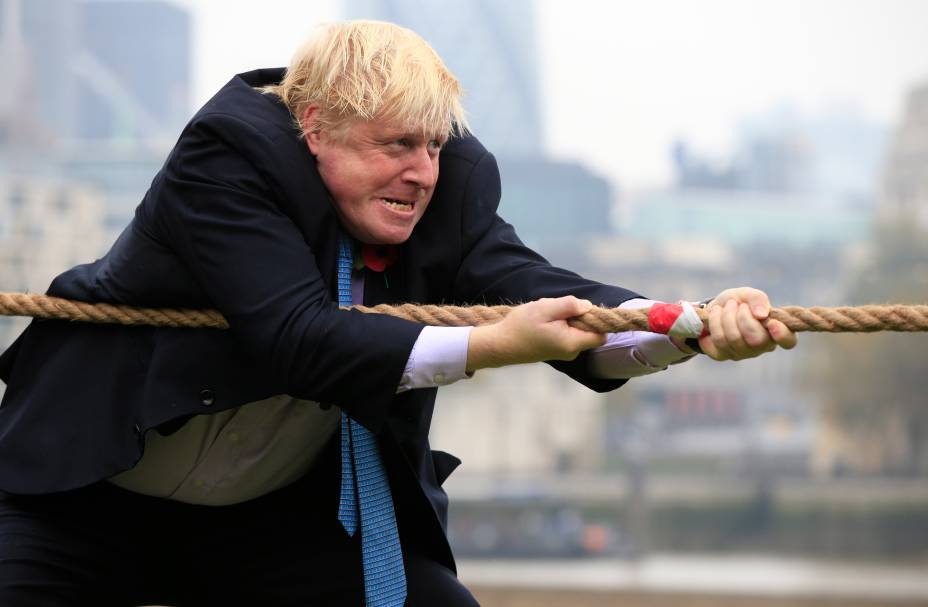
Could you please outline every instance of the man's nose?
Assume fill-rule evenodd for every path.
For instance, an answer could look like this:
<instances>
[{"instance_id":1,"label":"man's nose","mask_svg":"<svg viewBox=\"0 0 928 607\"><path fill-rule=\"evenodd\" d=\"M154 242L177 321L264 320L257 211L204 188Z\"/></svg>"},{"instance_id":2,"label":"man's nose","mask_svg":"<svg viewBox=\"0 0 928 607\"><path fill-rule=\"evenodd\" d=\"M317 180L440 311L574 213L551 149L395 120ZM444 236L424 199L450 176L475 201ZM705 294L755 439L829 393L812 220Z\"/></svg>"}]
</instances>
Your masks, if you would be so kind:
<instances>
[{"instance_id":1,"label":"man's nose","mask_svg":"<svg viewBox=\"0 0 928 607\"><path fill-rule=\"evenodd\" d=\"M418 146L410 152L409 159L409 163L403 176L406 181L413 183L422 188L429 188L434 186L437 176L437 167L434 159L427 146Z\"/></svg>"}]
</instances>

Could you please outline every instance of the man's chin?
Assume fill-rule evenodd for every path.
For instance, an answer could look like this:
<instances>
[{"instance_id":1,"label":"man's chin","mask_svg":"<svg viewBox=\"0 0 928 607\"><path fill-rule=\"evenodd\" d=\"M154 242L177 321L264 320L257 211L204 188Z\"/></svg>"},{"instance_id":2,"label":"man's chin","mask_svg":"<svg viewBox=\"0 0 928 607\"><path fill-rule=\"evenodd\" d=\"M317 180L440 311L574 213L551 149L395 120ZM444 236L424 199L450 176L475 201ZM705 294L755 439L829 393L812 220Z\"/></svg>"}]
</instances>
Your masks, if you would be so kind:
<instances>
[{"instance_id":1,"label":"man's chin","mask_svg":"<svg viewBox=\"0 0 928 607\"><path fill-rule=\"evenodd\" d=\"M412 233L412 229L394 229L381 229L368 231L365 238L361 239L367 244L380 245L400 245L406 242L410 237Z\"/></svg>"}]
</instances>

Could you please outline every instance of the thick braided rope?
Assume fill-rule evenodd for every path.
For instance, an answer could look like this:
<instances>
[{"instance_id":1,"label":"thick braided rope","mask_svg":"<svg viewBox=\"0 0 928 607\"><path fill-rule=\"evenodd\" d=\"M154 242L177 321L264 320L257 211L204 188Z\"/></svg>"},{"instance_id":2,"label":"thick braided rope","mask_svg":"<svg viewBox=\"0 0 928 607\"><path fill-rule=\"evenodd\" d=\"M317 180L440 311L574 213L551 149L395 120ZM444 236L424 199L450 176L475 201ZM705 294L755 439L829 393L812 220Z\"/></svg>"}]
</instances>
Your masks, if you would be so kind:
<instances>
[{"instance_id":1,"label":"thick braided rope","mask_svg":"<svg viewBox=\"0 0 928 607\"><path fill-rule=\"evenodd\" d=\"M94 304L36 294L0 293L0 315L72 320L89 322L190 328L199 327L226 329L228 324L219 311L163 308L140 308L122 305ZM781 321L794 332L867 332L888 331L911 332L928 331L928 305L909 305L895 304L834 307L810 307L788 306L771 309L770 317ZM447 306L403 304L398 306L380 305L374 307L352 306L359 311L385 314L436 326L473 326L491 324L502 320L513 307L507 306ZM647 309L594 308L589 312L568 322L575 327L598 332L616 332L632 330L649 331ZM707 310L696 310L704 323L708 316Z\"/></svg>"},{"instance_id":2,"label":"thick braided rope","mask_svg":"<svg viewBox=\"0 0 928 607\"><path fill-rule=\"evenodd\" d=\"M206 310L163 308L146 308L100 303L95 304L36 294L14 293L0 293L0 315L17 316L30 316L39 318L58 319L98 323L176 327L200 327L226 329L229 325L223 316L217 310Z\"/></svg>"}]
</instances>

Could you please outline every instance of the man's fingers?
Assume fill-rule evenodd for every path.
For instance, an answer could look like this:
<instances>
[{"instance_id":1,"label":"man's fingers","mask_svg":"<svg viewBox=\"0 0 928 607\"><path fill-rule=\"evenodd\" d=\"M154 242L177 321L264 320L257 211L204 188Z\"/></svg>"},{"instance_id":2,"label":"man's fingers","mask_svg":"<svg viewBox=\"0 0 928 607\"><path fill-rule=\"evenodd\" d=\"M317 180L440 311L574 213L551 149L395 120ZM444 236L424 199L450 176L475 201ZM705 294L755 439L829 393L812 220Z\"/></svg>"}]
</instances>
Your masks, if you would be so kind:
<instances>
[{"instance_id":1,"label":"man's fingers","mask_svg":"<svg viewBox=\"0 0 928 607\"><path fill-rule=\"evenodd\" d=\"M748 286L723 290L709 305L707 324L709 335L700 339L700 346L704 353L716 360L738 360L754 357L766 352L771 352L778 346L787 349L794 348L798 341L796 335L781 322L769 318L771 307L769 298L765 292Z\"/></svg>"},{"instance_id":2,"label":"man's fingers","mask_svg":"<svg viewBox=\"0 0 928 607\"><path fill-rule=\"evenodd\" d=\"M763 320L769 316L770 308L769 298L765 292L751 288L744 288L744 293L741 299L748 305L751 312L756 319Z\"/></svg>"},{"instance_id":3,"label":"man's fingers","mask_svg":"<svg viewBox=\"0 0 928 607\"><path fill-rule=\"evenodd\" d=\"M716 360L727 360L733 357L733 353L727 343L722 325L722 318L724 306L714 306L710 308L708 322L711 342L713 347L708 350L703 348L706 353Z\"/></svg>"},{"instance_id":4,"label":"man's fingers","mask_svg":"<svg viewBox=\"0 0 928 607\"><path fill-rule=\"evenodd\" d=\"M605 343L607 338L606 334L588 331L572 327L568 325L567 330L567 335L570 342L570 347L576 350L577 355L582 351L600 346ZM560 298L566 300L563 319L579 316L591 310L594 306L591 301L576 298L571 296Z\"/></svg>"},{"instance_id":5,"label":"man's fingers","mask_svg":"<svg viewBox=\"0 0 928 607\"><path fill-rule=\"evenodd\" d=\"M593 305L590 301L579 299L573 296L566 296L558 298L538 300L544 302L544 314L550 320L564 320L573 317L582 315L592 309Z\"/></svg>"},{"instance_id":6,"label":"man's fingers","mask_svg":"<svg viewBox=\"0 0 928 607\"><path fill-rule=\"evenodd\" d=\"M748 304L753 315L759 320L764 320L769 316L770 306L769 298L765 292L751 287L739 287L722 291L713 301L713 305L723 305L730 300Z\"/></svg>"},{"instance_id":7,"label":"man's fingers","mask_svg":"<svg viewBox=\"0 0 928 607\"><path fill-rule=\"evenodd\" d=\"M531 362L541 360L573 360L582 351L603 345L607 337L603 334L586 331L572 327L565 320L584 314L594 306L591 302L571 296L556 298L544 298L518 307L503 321L515 330L517 346L521 351L519 358L521 362Z\"/></svg>"},{"instance_id":8,"label":"man's fingers","mask_svg":"<svg viewBox=\"0 0 928 607\"><path fill-rule=\"evenodd\" d=\"M569 337L572 343L573 349L577 350L577 354L582 351L598 347L604 345L607 339L607 335L583 330L570 327L569 329L570 333Z\"/></svg>"},{"instance_id":9,"label":"man's fingers","mask_svg":"<svg viewBox=\"0 0 928 607\"><path fill-rule=\"evenodd\" d=\"M738 309L737 320L739 330L746 345L752 349L751 356L755 356L761 353L771 351L775 348L775 344L765 327L754 316L748 304L741 304Z\"/></svg>"},{"instance_id":10,"label":"man's fingers","mask_svg":"<svg viewBox=\"0 0 928 607\"><path fill-rule=\"evenodd\" d=\"M733 354L732 358L738 360L755 356L750 347L746 344L739 325L739 313L743 313L741 304L734 300L729 300L725 305L722 312L721 324L725 339L729 348Z\"/></svg>"},{"instance_id":11,"label":"man's fingers","mask_svg":"<svg viewBox=\"0 0 928 607\"><path fill-rule=\"evenodd\" d=\"M798 341L798 336L788 328L780 320L770 319L767 324L767 330L775 343L782 348L787 349L791 349L797 345Z\"/></svg>"},{"instance_id":12,"label":"man's fingers","mask_svg":"<svg viewBox=\"0 0 928 607\"><path fill-rule=\"evenodd\" d=\"M711 336L708 335L700 337L698 341L702 352L714 360L719 361L726 360L726 358L720 354L718 350L715 346Z\"/></svg>"}]
</instances>

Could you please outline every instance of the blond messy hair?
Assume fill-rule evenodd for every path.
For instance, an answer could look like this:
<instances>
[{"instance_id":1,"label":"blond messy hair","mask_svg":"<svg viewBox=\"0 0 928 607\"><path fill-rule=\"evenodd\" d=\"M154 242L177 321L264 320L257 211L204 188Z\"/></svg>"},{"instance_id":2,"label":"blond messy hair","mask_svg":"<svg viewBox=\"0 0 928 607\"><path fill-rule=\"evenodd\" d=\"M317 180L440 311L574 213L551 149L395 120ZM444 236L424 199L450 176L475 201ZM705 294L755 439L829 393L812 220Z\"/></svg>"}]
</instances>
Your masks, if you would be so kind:
<instances>
[{"instance_id":1,"label":"blond messy hair","mask_svg":"<svg viewBox=\"0 0 928 607\"><path fill-rule=\"evenodd\" d=\"M353 121L381 119L406 131L425 134L429 136L463 134L468 128L461 101L462 87L437 54L421 37L411 30L386 22L361 20L320 26L316 33L297 51L280 84L263 87L264 92L277 95L289 109L302 132L326 131L336 135ZM314 103L321 108L318 121L310 126L301 123L307 108Z\"/></svg>"}]
</instances>

